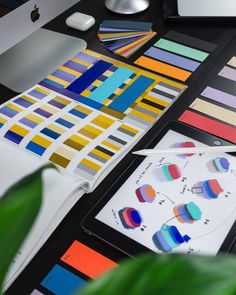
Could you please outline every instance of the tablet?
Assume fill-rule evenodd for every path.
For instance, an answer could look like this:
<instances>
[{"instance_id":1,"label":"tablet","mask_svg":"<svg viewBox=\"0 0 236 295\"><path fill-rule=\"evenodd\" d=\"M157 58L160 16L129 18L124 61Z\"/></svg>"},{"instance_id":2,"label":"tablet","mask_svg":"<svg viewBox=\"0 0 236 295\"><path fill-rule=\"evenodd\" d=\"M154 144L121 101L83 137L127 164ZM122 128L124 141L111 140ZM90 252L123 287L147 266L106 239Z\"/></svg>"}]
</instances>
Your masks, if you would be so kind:
<instances>
[{"instance_id":1,"label":"tablet","mask_svg":"<svg viewBox=\"0 0 236 295\"><path fill-rule=\"evenodd\" d=\"M215 255L220 251L228 251L234 242L236 234L236 184L236 157L232 154L186 154L180 155L158 155L145 157L135 156L135 159L83 221L82 226L85 231L98 237L131 256L149 250L159 253L174 253L178 252L192 254L200 254ZM154 138L147 148L194 147L220 145L230 145L230 143L201 131L177 122L171 122Z\"/></svg>"}]
</instances>

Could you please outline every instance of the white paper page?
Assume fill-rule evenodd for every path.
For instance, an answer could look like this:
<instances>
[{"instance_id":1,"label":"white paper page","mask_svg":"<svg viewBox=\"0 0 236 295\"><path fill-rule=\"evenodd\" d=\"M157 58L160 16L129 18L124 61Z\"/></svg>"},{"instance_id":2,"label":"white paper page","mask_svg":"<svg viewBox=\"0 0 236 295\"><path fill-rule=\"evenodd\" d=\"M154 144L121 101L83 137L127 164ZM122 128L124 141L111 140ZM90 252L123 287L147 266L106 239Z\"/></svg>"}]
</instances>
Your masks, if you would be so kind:
<instances>
[{"instance_id":1,"label":"white paper page","mask_svg":"<svg viewBox=\"0 0 236 295\"><path fill-rule=\"evenodd\" d=\"M73 194L73 204L68 206L67 202L71 203L69 196L81 185L75 178L60 174L55 170L49 169L44 172L43 176L44 184L42 205L38 216L28 236L15 259L11 267L6 280L6 285L7 287L37 252L71 207L83 194L81 190ZM0 142L0 154L4 156L1 157L0 176L0 196L11 186L25 176L33 172L45 163L40 159L22 151L13 145L5 142ZM60 215L56 213L61 207Z\"/></svg>"}]
</instances>

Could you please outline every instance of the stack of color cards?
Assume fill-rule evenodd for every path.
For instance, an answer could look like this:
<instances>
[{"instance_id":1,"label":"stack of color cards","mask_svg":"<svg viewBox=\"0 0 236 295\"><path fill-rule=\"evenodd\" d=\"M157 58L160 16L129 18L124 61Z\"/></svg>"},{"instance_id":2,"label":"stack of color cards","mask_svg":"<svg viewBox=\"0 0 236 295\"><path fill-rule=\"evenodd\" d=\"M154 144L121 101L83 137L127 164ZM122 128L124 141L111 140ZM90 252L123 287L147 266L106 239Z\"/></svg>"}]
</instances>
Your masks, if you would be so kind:
<instances>
[{"instance_id":1,"label":"stack of color cards","mask_svg":"<svg viewBox=\"0 0 236 295\"><path fill-rule=\"evenodd\" d=\"M236 145L236 73L236 58L234 55L217 75L212 80L204 90L194 101L178 120L212 134L232 142Z\"/></svg>"},{"instance_id":2,"label":"stack of color cards","mask_svg":"<svg viewBox=\"0 0 236 295\"><path fill-rule=\"evenodd\" d=\"M98 37L104 47L110 51L114 53L122 56L128 58L140 48L154 36L156 35L156 32L153 32L151 28L153 23L142 22L126 21L119 21L105 20L101 25L98 33Z\"/></svg>"},{"instance_id":3,"label":"stack of color cards","mask_svg":"<svg viewBox=\"0 0 236 295\"><path fill-rule=\"evenodd\" d=\"M156 72L160 73L166 76L182 81L186 81L192 74L209 55L216 47L216 45L196 38L173 31L169 31L168 33L145 52L143 56L139 57L135 62L135 64Z\"/></svg>"}]
</instances>

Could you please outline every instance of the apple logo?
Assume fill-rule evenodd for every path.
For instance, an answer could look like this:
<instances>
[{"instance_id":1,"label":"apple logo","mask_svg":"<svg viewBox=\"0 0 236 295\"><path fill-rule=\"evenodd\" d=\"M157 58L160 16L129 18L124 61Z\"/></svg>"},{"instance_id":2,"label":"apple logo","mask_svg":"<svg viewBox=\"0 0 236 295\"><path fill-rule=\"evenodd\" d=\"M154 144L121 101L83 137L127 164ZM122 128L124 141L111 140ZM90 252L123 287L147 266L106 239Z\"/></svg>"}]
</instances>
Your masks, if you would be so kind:
<instances>
[{"instance_id":1,"label":"apple logo","mask_svg":"<svg viewBox=\"0 0 236 295\"><path fill-rule=\"evenodd\" d=\"M35 22L40 18L39 9L36 4L34 7L34 11L33 9L30 16L33 23L34 22Z\"/></svg>"}]
</instances>

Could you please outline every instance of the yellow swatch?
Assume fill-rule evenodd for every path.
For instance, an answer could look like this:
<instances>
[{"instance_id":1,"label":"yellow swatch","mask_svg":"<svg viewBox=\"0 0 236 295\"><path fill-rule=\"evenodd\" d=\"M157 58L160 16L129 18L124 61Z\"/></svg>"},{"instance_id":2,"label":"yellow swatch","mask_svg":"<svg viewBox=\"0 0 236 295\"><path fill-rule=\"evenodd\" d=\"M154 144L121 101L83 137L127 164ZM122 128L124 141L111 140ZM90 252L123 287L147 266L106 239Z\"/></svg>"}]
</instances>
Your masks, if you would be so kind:
<instances>
[{"instance_id":1,"label":"yellow swatch","mask_svg":"<svg viewBox=\"0 0 236 295\"><path fill-rule=\"evenodd\" d=\"M213 104L198 98L190 105L190 108L215 118L230 124L236 126L236 115L234 111L228 110L224 108Z\"/></svg>"}]
</instances>

